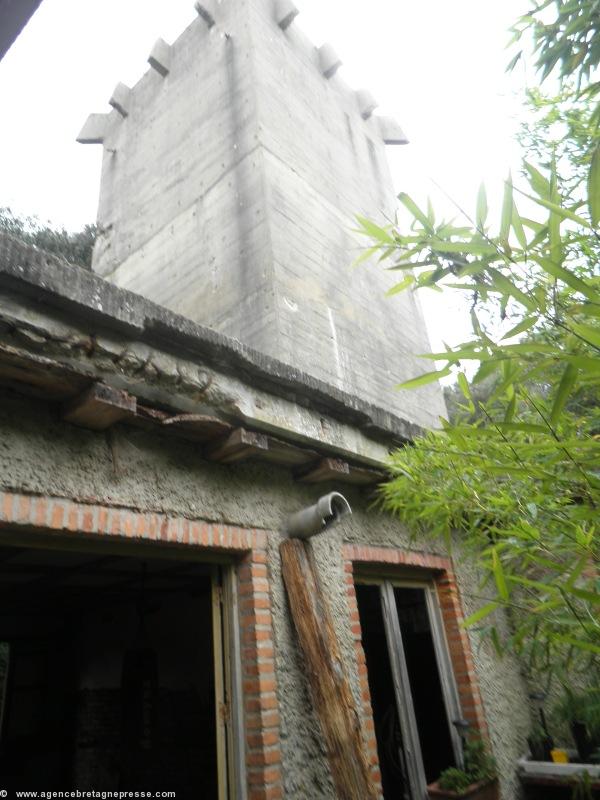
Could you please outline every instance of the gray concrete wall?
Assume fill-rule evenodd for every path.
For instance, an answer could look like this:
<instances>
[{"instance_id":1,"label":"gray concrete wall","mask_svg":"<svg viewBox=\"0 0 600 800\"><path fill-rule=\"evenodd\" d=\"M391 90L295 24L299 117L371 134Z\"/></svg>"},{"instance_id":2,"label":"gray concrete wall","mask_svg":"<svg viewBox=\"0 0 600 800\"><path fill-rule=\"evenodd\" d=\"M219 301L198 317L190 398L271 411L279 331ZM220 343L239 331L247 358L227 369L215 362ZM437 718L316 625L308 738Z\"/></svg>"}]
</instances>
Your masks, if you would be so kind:
<instances>
[{"instance_id":1,"label":"gray concrete wall","mask_svg":"<svg viewBox=\"0 0 600 800\"><path fill-rule=\"evenodd\" d=\"M267 264L268 232L264 218L261 158L258 149L255 111L252 99L254 82L248 67L248 47L242 34L234 41L225 37L223 28L209 28L198 17L171 47L170 73L165 79L152 69L134 86L126 119L113 110L105 146L98 217L100 233L94 256L94 270L129 288L196 321L202 321L227 333L238 331L243 320L259 319L262 326L272 326L272 285L267 272L244 270L246 262Z\"/></svg>"},{"instance_id":2,"label":"gray concrete wall","mask_svg":"<svg viewBox=\"0 0 600 800\"><path fill-rule=\"evenodd\" d=\"M93 269L117 283L339 387L401 414L421 426L435 426L444 406L438 386L398 395L392 386L429 368L414 356L430 349L422 314L413 296L407 293L389 300L383 295L395 280L373 265L350 268L360 244L351 232L357 212L376 218L393 216L396 204L383 143L375 119L363 120L355 94L336 77L327 80L320 70L317 50L294 25L283 32L275 22L274 0L225 0L217 6L217 22L211 29L198 17L173 45L170 73L164 78L150 70L133 89L127 118L113 111L107 135L98 221L101 229Z\"/></svg>"},{"instance_id":3,"label":"gray concrete wall","mask_svg":"<svg viewBox=\"0 0 600 800\"><path fill-rule=\"evenodd\" d=\"M116 476L106 435L75 428L59 421L53 408L4 390L0 394L0 488L63 496L70 498L176 514L277 531L286 515L310 502L330 487L307 487L294 482L288 471L250 463L233 467L203 462L194 445L123 427L115 428L114 443L123 472ZM291 625L281 576L278 533L273 535L269 545L269 572L274 618L278 688L282 719L282 750L285 796L291 800L335 800L310 701L302 662ZM519 795L514 778L515 761L522 752L529 722L526 693L517 665L509 657L499 662L490 648L473 634L472 642L484 704L503 785L503 800L513 800ZM359 691L343 576L341 549L343 541L410 548L406 531L393 519L370 508L370 503L360 491L344 488L355 512L345 524L314 540L317 562L331 606L357 700ZM475 570L458 552L455 559L467 613L478 603L470 594L479 579ZM433 545L419 541L419 548L435 550Z\"/></svg>"}]
</instances>

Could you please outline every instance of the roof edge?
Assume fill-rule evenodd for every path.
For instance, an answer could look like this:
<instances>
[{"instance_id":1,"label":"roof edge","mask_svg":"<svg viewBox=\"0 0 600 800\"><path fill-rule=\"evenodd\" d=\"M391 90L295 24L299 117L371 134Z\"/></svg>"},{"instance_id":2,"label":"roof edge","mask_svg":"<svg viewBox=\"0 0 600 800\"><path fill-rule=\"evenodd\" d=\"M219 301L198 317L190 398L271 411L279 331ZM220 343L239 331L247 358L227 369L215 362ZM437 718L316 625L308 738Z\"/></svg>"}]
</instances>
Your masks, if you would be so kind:
<instances>
[{"instance_id":1,"label":"roof edge","mask_svg":"<svg viewBox=\"0 0 600 800\"><path fill-rule=\"evenodd\" d=\"M137 340L180 354L184 351L188 355L223 370L245 378L259 387L308 407L312 407L355 426L373 438L398 443L410 441L424 433L423 428L378 406L374 405L244 345L240 342L190 320L129 291L116 286L81 266L74 265L5 233L0 232L0 286L40 303L69 313L91 324L126 334Z\"/></svg>"}]
</instances>

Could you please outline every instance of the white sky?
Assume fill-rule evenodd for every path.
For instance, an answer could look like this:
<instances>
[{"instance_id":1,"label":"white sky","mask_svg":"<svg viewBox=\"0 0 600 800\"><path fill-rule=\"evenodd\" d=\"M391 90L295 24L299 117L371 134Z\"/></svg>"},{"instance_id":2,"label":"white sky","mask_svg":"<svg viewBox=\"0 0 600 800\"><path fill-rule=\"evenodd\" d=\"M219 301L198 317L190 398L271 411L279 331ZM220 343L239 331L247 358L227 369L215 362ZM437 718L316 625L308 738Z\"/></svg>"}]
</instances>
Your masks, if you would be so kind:
<instances>
[{"instance_id":1,"label":"white sky","mask_svg":"<svg viewBox=\"0 0 600 800\"><path fill-rule=\"evenodd\" d=\"M295 0L302 13L296 20L317 45L330 40L344 61L342 76L352 86L369 88L379 100L381 113L390 113L399 120L412 143L408 146L387 148L396 186L421 200L437 192L429 179L433 178L458 202L472 210L478 186L483 178L492 194L498 191L510 165L518 163L518 151L513 141L523 73L505 76L507 29L526 8L527 0L368 0ZM100 176L101 146L79 146L74 140L89 112L110 110L106 101L118 80L132 86L145 70L148 51L159 35L171 43L195 17L192 0L45 0L0 65L0 205L73 229L95 220ZM468 326L448 301L433 295L422 296L434 348L443 340L455 343L468 334Z\"/></svg>"}]
</instances>

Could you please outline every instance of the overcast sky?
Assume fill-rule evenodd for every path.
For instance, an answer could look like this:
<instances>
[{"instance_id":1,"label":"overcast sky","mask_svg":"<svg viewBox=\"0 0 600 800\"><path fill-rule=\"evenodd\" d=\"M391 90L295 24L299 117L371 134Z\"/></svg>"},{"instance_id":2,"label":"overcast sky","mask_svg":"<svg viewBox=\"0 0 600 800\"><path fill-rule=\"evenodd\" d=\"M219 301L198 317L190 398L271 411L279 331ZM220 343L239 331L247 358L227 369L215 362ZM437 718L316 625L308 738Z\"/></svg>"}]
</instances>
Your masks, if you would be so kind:
<instances>
[{"instance_id":1,"label":"overcast sky","mask_svg":"<svg viewBox=\"0 0 600 800\"><path fill-rule=\"evenodd\" d=\"M514 142L522 75L505 76L507 29L528 4L524 0L353 0L295 0L302 13L296 20L317 45L330 40L344 61L342 76L353 88L369 88L379 100L381 112L396 115L412 142L409 146L388 148L396 188L422 198L435 193L432 178L460 203L471 208L481 179L497 190L509 166L517 163L518 152ZM171 43L195 17L192 0L46 0L0 65L0 205L73 229L95 220L100 177L101 147L76 145L75 138L90 111L109 111L107 101L117 81L133 85L145 71L148 52L159 35ZM460 340L460 320L444 300L425 301L435 347L441 338Z\"/></svg>"}]
</instances>

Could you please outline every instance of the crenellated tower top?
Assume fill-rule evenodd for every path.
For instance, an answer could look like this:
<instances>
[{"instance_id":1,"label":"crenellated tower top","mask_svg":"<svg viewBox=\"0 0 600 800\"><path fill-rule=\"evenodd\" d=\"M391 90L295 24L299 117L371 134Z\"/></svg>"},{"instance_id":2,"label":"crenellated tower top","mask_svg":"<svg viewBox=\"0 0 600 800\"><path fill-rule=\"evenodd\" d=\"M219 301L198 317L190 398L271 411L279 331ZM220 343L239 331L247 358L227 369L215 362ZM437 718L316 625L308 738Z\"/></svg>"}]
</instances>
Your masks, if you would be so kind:
<instances>
[{"instance_id":1,"label":"crenellated tower top","mask_svg":"<svg viewBox=\"0 0 600 800\"><path fill-rule=\"evenodd\" d=\"M350 89L337 74L342 61L329 43L315 48L295 23L298 11L292 0L197 0L195 20L171 46L159 38L149 54L150 69L133 88L118 83L109 100L111 112L90 115L77 140L105 146L98 219L100 231L92 268L108 279L324 380L425 426L434 425L444 406L436 385L409 396L395 394L392 385L421 371L414 354L429 350L429 345L420 309L412 295L406 293L391 301L384 297L390 282L382 272L365 266L352 270L358 244L351 231L355 214L392 217L397 204L385 155L385 145L407 143L396 120L374 114L377 105L370 91Z\"/></svg>"}]
</instances>

